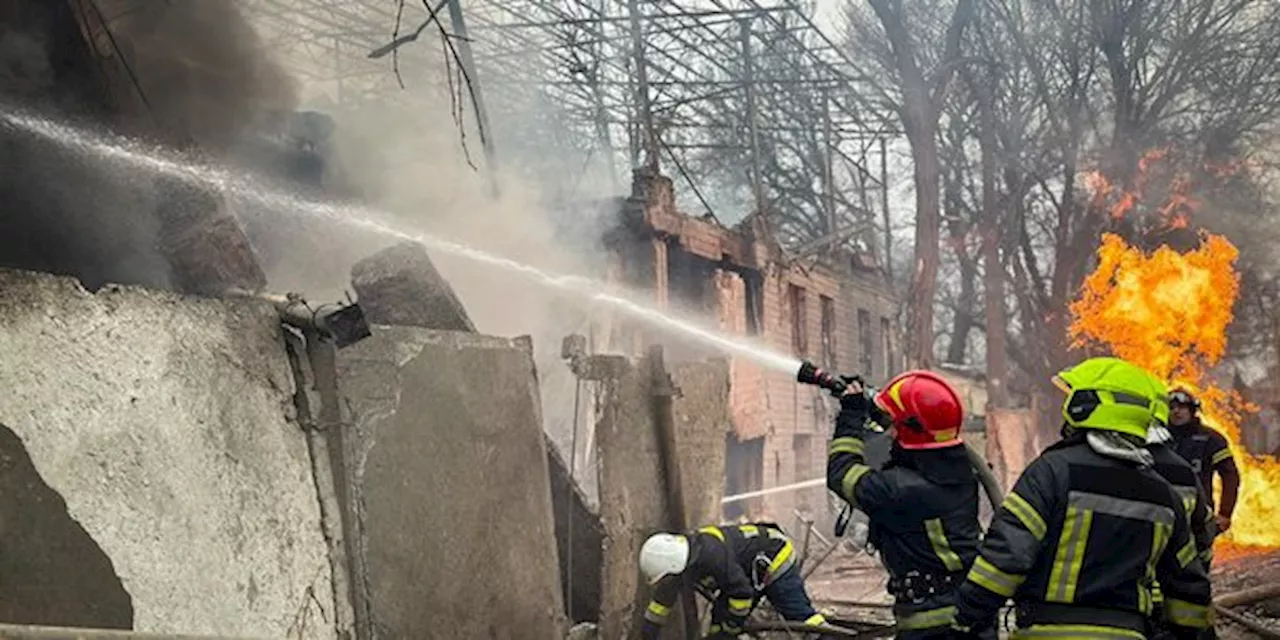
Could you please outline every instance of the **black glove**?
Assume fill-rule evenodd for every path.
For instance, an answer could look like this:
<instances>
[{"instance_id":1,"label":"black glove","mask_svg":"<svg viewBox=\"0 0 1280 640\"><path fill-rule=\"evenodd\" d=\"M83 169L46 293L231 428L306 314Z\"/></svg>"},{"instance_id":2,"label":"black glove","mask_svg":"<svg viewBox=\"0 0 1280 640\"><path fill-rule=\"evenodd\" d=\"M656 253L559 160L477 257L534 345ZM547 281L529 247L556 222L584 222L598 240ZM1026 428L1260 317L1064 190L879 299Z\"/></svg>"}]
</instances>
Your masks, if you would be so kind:
<instances>
[{"instance_id":1,"label":"black glove","mask_svg":"<svg viewBox=\"0 0 1280 640\"><path fill-rule=\"evenodd\" d=\"M852 385L856 383L863 390L856 393L847 393L840 396L840 401L842 409L850 409L868 411L871 404L868 399L865 392L865 383L860 376L840 376L846 385Z\"/></svg>"},{"instance_id":2,"label":"black glove","mask_svg":"<svg viewBox=\"0 0 1280 640\"><path fill-rule=\"evenodd\" d=\"M868 399L865 393L859 392L845 394L840 397L841 409L836 420L836 436L846 436L861 437L867 432L866 424L875 406ZM847 381L860 382L857 378L846 378Z\"/></svg>"},{"instance_id":3,"label":"black glove","mask_svg":"<svg viewBox=\"0 0 1280 640\"><path fill-rule=\"evenodd\" d=\"M841 397L842 410L846 408L860 413L863 421L869 420L876 423L882 428L887 429L892 426L892 421L889 415L872 400L866 390L866 384L861 378L856 376L852 377L842 376L846 383L856 382L865 389L863 393L847 395Z\"/></svg>"}]
</instances>

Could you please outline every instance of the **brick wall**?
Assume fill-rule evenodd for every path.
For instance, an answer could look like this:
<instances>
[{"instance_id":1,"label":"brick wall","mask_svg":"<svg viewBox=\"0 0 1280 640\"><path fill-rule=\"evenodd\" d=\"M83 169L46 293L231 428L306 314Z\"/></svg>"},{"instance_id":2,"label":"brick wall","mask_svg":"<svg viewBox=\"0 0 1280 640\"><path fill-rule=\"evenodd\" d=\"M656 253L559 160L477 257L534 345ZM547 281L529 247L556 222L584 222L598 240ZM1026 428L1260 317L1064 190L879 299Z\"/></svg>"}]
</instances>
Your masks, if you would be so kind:
<instances>
[{"instance_id":1,"label":"brick wall","mask_svg":"<svg viewBox=\"0 0 1280 640\"><path fill-rule=\"evenodd\" d=\"M836 371L861 373L874 383L883 383L901 358L886 357L881 321L887 319L892 333L891 351L896 348L895 300L887 293L883 278L855 270L849 257L837 258L842 262L784 266L778 260L778 252L766 244L708 221L684 216L675 210L670 181L663 177L637 176L652 183L633 188L644 200L633 199L620 226L626 231L609 235L617 255L625 262L638 262L621 269L630 285L652 291L658 308L668 309L669 277L675 277L667 265L675 251L684 252L722 264L712 275L715 316L703 320L730 335L748 336L746 272L761 280L758 341L774 351L825 366L823 347L823 298L828 299L833 315L831 337ZM796 384L794 371L770 370L751 360L734 356L730 362L730 410L735 434L741 440L765 438L761 474L765 488L809 480L825 471L826 448L836 407L820 390ZM821 488L800 493L779 493L754 502L759 511L750 515L776 518L783 524L793 523L793 509L802 502L817 510L825 508L825 491ZM792 286L803 290L805 350L793 349L793 320L796 316L789 291ZM870 371L864 371L858 324L858 310L866 310L870 334ZM651 336L642 342L663 341L663 336Z\"/></svg>"}]
</instances>

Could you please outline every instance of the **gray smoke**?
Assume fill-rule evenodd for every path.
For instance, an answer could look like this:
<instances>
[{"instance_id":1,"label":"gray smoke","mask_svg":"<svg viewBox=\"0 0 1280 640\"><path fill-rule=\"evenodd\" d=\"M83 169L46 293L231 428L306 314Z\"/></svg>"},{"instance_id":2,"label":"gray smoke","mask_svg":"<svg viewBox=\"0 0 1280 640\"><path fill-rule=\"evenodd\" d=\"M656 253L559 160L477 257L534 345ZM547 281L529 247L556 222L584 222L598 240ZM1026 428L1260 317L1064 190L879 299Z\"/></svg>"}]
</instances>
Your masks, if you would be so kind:
<instances>
[{"instance_id":1,"label":"gray smoke","mask_svg":"<svg viewBox=\"0 0 1280 640\"><path fill-rule=\"evenodd\" d=\"M235 144L246 131L254 130L275 114L292 111L298 101L294 79L267 54L262 41L235 1L197 0L110 0L98 2L119 47L131 66L152 113L164 128L188 132L206 151L221 152Z\"/></svg>"},{"instance_id":2,"label":"gray smoke","mask_svg":"<svg viewBox=\"0 0 1280 640\"><path fill-rule=\"evenodd\" d=\"M181 145L196 143L206 155L220 157L246 134L275 114L292 110L296 95L289 77L265 55L260 42L235 2L215 0L100 0L90 3L19 0L20 9L0 15L0 104L39 111L56 118L69 118ZM168 287L168 266L156 247L154 177L131 174L14 131L0 131L0 261L2 265L78 276L90 289L109 281Z\"/></svg>"}]
</instances>

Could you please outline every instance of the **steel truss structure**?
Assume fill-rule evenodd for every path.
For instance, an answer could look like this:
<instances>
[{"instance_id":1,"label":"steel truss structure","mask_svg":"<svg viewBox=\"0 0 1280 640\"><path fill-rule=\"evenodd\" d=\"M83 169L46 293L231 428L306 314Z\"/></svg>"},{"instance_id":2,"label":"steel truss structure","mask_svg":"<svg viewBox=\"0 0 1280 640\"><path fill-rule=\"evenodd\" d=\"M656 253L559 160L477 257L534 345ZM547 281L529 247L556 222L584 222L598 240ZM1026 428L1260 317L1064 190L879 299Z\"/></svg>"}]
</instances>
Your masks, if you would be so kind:
<instances>
[{"instance_id":1,"label":"steel truss structure","mask_svg":"<svg viewBox=\"0 0 1280 640\"><path fill-rule=\"evenodd\" d=\"M550 175L572 177L593 162L603 165L615 193L624 191L629 169L658 166L676 180L685 211L711 214L729 224L754 211L763 211L780 239L798 255L848 241L875 250L873 227L888 223L886 142L900 134L891 115L868 98L872 90L836 42L816 25L805 0L651 0L240 0L279 56L303 81L322 88L334 103L349 106L370 101L406 100L401 82L427 84L463 95L483 136L490 166L528 167L555 156L583 166L557 166Z\"/></svg>"}]
</instances>

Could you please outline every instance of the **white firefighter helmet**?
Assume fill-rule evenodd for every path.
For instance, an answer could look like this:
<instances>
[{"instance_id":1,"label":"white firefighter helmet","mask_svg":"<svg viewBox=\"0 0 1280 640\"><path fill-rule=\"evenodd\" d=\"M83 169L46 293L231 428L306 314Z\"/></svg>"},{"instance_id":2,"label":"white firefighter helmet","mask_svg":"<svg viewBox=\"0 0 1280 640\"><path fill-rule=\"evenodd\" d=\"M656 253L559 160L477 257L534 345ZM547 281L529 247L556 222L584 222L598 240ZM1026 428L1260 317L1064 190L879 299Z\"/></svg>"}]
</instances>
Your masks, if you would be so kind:
<instances>
[{"instance_id":1,"label":"white firefighter helmet","mask_svg":"<svg viewBox=\"0 0 1280 640\"><path fill-rule=\"evenodd\" d=\"M683 535L667 533L659 533L653 535L646 540L642 546L639 558L640 568L651 584L656 582L666 576L683 572L687 565L690 553L688 538Z\"/></svg>"}]
</instances>

